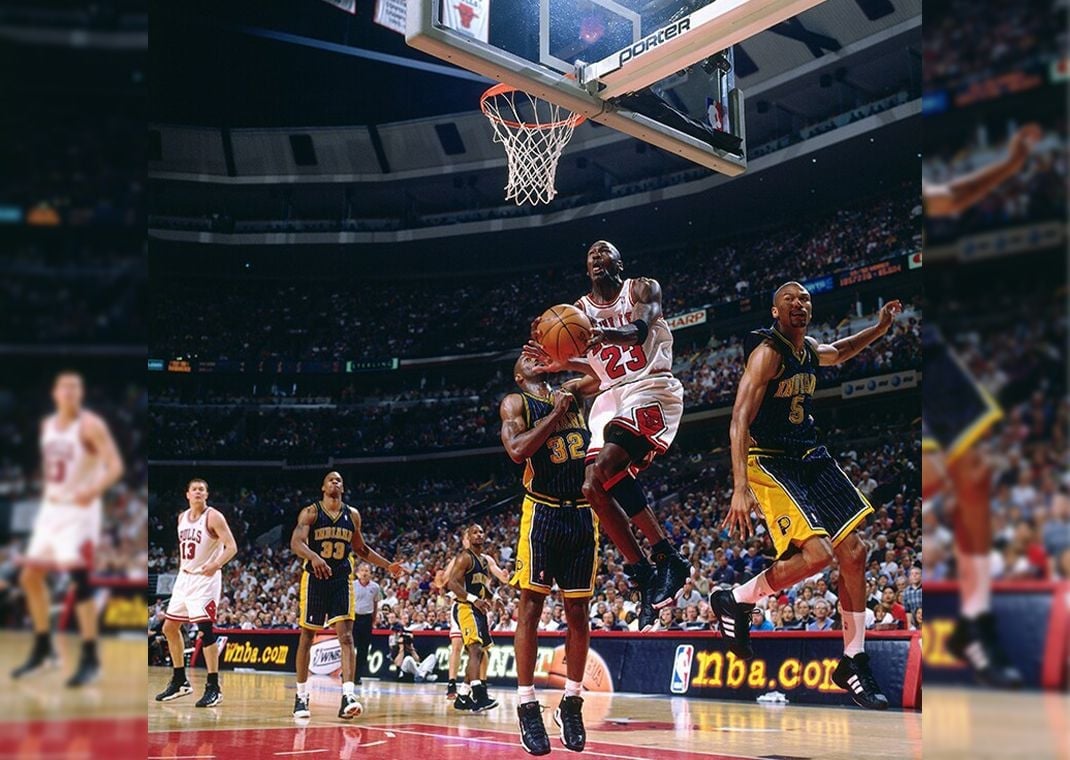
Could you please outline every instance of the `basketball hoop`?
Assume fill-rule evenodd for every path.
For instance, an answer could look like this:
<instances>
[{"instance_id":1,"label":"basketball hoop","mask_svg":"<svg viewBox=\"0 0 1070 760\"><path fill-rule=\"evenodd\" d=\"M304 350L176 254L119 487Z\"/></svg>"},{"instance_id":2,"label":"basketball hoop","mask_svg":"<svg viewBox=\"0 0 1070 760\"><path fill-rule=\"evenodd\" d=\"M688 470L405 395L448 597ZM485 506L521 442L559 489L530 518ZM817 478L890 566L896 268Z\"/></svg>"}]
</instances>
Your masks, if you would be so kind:
<instances>
[{"instance_id":1,"label":"basketball hoop","mask_svg":"<svg viewBox=\"0 0 1070 760\"><path fill-rule=\"evenodd\" d=\"M533 204L548 203L556 196L555 180L557 165L563 150L571 138L574 130L586 118L553 103L521 91L505 84L497 84L482 94L480 105L494 129L494 141L505 145L508 165L508 179L505 198L520 205L526 202Z\"/></svg>"}]
</instances>

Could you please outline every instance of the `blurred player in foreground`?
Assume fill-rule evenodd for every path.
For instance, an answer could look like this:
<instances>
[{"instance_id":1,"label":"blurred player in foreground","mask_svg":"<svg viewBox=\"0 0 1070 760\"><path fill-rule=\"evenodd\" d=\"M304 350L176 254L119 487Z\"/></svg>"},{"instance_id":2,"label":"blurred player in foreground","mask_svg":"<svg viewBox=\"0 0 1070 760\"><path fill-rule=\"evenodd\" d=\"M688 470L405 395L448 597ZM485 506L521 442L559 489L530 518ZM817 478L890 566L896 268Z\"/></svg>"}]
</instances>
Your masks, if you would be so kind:
<instances>
[{"instance_id":1,"label":"blurred player in foreground","mask_svg":"<svg viewBox=\"0 0 1070 760\"><path fill-rule=\"evenodd\" d=\"M773 326L751 332L744 341L745 368L737 394L730 427L733 488L732 504L723 524L730 531L738 531L744 541L751 535L751 513L762 513L779 558L767 569L733 590L714 591L709 598L721 631L732 651L745 660L754 656L749 642L750 612L757 601L819 572L835 559L840 569L840 599L843 609L844 654L832 677L836 684L850 693L856 704L869 709L887 709L888 702L872 674L864 648L866 609L866 546L855 531L874 510L818 440L811 409L819 367L845 363L887 333L901 309L900 301L888 301L880 310L876 324L827 345L805 334L813 314L810 293L799 282L786 282L775 291L772 308Z\"/></svg>"},{"instance_id":2,"label":"blurred player in foreground","mask_svg":"<svg viewBox=\"0 0 1070 760\"><path fill-rule=\"evenodd\" d=\"M991 611L991 469L983 453L973 445L1003 416L996 401L980 386L947 345L938 329L928 324L923 328L923 498L928 499L948 486L956 499L952 516L961 604L960 619L948 643L949 650L969 665L980 682L993 687L1014 688L1022 686L1022 676L1008 661L997 640L995 621ZM944 184L922 186L926 216L937 218L955 216L977 204L1002 183L1020 172L1042 134L1037 125L1027 125L1012 136L1007 155L1001 160Z\"/></svg>"},{"instance_id":3,"label":"blurred player in foreground","mask_svg":"<svg viewBox=\"0 0 1070 760\"><path fill-rule=\"evenodd\" d=\"M514 378L521 392L507 395L500 404L501 438L508 455L516 463L525 462L523 504L513 583L520 588L520 605L514 642L518 685L518 714L523 748L532 755L547 755L551 749L534 688L538 624L547 596L555 583L561 589L568 628L565 654L568 672L563 697L554 715L564 746L573 751L583 751L587 737L582 718L582 686L590 637L589 606L594 590L598 561L598 519L583 494L587 448L591 438L577 395L597 393L598 383L592 378L575 379L556 391L539 374L532 358L522 355L515 364Z\"/></svg>"},{"instance_id":4,"label":"blurred player in foreground","mask_svg":"<svg viewBox=\"0 0 1070 760\"><path fill-rule=\"evenodd\" d=\"M219 682L219 651L213 625L222 591L222 567L237 554L236 543L225 517L217 510L207 505L208 487L204 479L193 479L188 483L186 497L190 507L180 514L177 525L180 567L166 612L163 628L174 671L171 680L164 691L156 695L156 701L170 701L192 693L193 689L186 676L182 624L197 623L207 669L206 687L203 697L196 703L196 707L214 707L222 702L222 693Z\"/></svg>"},{"instance_id":5,"label":"blurred player in foreground","mask_svg":"<svg viewBox=\"0 0 1070 760\"><path fill-rule=\"evenodd\" d=\"M11 673L16 679L58 662L51 638L47 576L49 571L67 571L74 587L75 607L82 644L79 666L67 682L67 687L80 687L93 681L99 675L99 661L97 649L98 617L90 579L94 550L99 541L102 516L102 496L123 476L124 466L109 428L102 418L83 407L84 381L79 372L65 371L55 377L52 393L55 411L41 422L40 441L44 486L42 503L36 518L20 577L35 636L32 650L26 662Z\"/></svg>"},{"instance_id":6,"label":"blurred player in foreground","mask_svg":"<svg viewBox=\"0 0 1070 760\"><path fill-rule=\"evenodd\" d=\"M325 476L321 488L323 496L321 500L302 509L290 541L291 551L303 560L299 602L299 624L301 628L296 661L297 690L293 712L295 719L310 718L308 678L312 645L315 633L334 626L340 648L343 693L337 717L348 720L360 714L364 710L357 699L355 686L356 658L353 635L355 612L355 594L350 578L352 552L365 561L387 570L396 578L403 573L400 562L391 562L366 545L362 533L360 512L342 501L344 489L343 477L333 470Z\"/></svg>"},{"instance_id":7,"label":"blurred player in foreground","mask_svg":"<svg viewBox=\"0 0 1070 760\"><path fill-rule=\"evenodd\" d=\"M596 241L587 252L586 266L592 289L574 304L588 316L593 328L585 358L555 363L535 342L529 343L524 353L535 360L538 372L577 371L598 378L601 389L590 410L589 421L591 434L583 493L598 515L602 527L625 559L627 574L641 592L639 630L648 630L655 622L657 609L671 604L691 572L691 566L670 542L635 476L658 456L665 453L676 436L683 413L683 386L672 374L673 338L662 312L662 291L658 281L647 278L623 278L624 267L619 250L608 241ZM631 530L630 520L650 542L650 560L643 552Z\"/></svg>"}]
</instances>

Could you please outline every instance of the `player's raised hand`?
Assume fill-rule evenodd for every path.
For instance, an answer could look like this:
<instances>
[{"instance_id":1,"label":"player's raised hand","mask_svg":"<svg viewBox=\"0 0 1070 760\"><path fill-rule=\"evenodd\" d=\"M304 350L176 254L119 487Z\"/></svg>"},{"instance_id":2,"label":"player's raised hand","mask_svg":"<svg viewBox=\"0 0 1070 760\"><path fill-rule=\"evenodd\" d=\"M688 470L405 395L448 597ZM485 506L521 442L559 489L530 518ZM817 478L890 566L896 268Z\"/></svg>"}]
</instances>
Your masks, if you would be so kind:
<instances>
[{"instance_id":1,"label":"player's raised hand","mask_svg":"<svg viewBox=\"0 0 1070 760\"><path fill-rule=\"evenodd\" d=\"M387 570L395 580L405 573L404 568L400 562L395 561L388 564Z\"/></svg>"},{"instance_id":2,"label":"player's raised hand","mask_svg":"<svg viewBox=\"0 0 1070 760\"><path fill-rule=\"evenodd\" d=\"M1043 131L1039 125L1035 123L1031 123L1023 126L1011 137L1010 144L1010 153L1016 158L1023 161L1026 159L1033 148L1043 137Z\"/></svg>"},{"instance_id":3,"label":"player's raised hand","mask_svg":"<svg viewBox=\"0 0 1070 760\"><path fill-rule=\"evenodd\" d=\"M318 555L314 555L310 561L313 575L318 579L325 580L331 577L332 571L330 567L322 557Z\"/></svg>"},{"instance_id":4,"label":"player's raised hand","mask_svg":"<svg viewBox=\"0 0 1070 760\"><path fill-rule=\"evenodd\" d=\"M878 317L878 325L884 333L890 328L895 319L903 310L902 304L897 298L887 302L881 307Z\"/></svg>"},{"instance_id":5,"label":"player's raised hand","mask_svg":"<svg viewBox=\"0 0 1070 760\"><path fill-rule=\"evenodd\" d=\"M530 340L522 349L522 355L526 358L533 360L535 372L542 374L552 374L564 371L566 368L565 364L554 360L536 341Z\"/></svg>"},{"instance_id":6,"label":"player's raised hand","mask_svg":"<svg viewBox=\"0 0 1070 760\"><path fill-rule=\"evenodd\" d=\"M561 388L554 392L554 401L553 414L560 416L567 412L575 398L570 391Z\"/></svg>"},{"instance_id":7,"label":"player's raised hand","mask_svg":"<svg viewBox=\"0 0 1070 760\"><path fill-rule=\"evenodd\" d=\"M750 517L751 513L760 508L749 486L734 490L730 508L722 524L731 534L737 530L742 541L746 541L753 533Z\"/></svg>"},{"instance_id":8,"label":"player's raised hand","mask_svg":"<svg viewBox=\"0 0 1070 760\"><path fill-rule=\"evenodd\" d=\"M589 338L584 350L584 355L598 350L605 341L605 332L600 328L593 328L590 332Z\"/></svg>"}]
</instances>

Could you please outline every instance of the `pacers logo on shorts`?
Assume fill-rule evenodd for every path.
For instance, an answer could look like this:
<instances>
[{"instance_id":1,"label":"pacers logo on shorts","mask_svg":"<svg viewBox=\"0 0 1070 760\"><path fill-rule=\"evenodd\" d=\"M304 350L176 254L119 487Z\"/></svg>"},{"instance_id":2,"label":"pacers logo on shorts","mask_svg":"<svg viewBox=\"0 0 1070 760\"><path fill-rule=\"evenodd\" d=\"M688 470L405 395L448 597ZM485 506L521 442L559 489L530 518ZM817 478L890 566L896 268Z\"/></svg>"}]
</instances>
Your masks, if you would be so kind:
<instances>
[{"instance_id":1,"label":"pacers logo on shorts","mask_svg":"<svg viewBox=\"0 0 1070 760\"><path fill-rule=\"evenodd\" d=\"M778 518L776 522L782 533L782 535L787 535L788 532L791 526L791 519L787 516L782 516Z\"/></svg>"}]
</instances>

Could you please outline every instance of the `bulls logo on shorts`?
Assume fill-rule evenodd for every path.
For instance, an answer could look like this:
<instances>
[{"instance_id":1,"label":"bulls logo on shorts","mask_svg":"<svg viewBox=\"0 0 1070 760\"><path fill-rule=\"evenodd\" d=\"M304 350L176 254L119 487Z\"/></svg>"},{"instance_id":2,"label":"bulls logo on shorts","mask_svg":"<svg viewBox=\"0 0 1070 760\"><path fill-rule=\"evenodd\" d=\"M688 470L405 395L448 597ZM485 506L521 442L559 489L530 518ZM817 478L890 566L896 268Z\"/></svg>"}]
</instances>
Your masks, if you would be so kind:
<instances>
[{"instance_id":1,"label":"bulls logo on shorts","mask_svg":"<svg viewBox=\"0 0 1070 760\"><path fill-rule=\"evenodd\" d=\"M216 613L217 609L215 600L210 600L204 607L206 615L214 622L216 618Z\"/></svg>"},{"instance_id":2,"label":"bulls logo on shorts","mask_svg":"<svg viewBox=\"0 0 1070 760\"><path fill-rule=\"evenodd\" d=\"M647 436L651 436L655 435L665 428L665 424L661 409L658 405L650 405L636 409L635 415L637 424L642 435Z\"/></svg>"}]
</instances>

